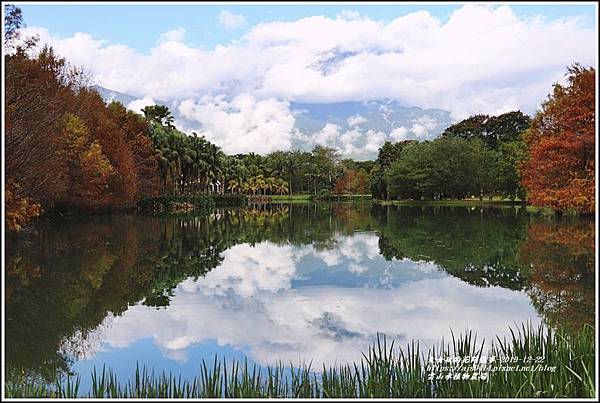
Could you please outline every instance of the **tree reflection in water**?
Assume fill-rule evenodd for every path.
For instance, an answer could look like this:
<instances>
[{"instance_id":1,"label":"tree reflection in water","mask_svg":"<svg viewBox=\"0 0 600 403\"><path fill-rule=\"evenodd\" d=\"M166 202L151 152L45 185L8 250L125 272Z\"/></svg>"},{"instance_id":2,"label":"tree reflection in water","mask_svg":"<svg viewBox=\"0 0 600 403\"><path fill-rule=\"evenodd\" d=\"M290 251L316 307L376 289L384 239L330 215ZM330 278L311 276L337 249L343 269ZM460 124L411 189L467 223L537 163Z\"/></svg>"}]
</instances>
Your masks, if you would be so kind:
<instances>
[{"instance_id":1,"label":"tree reflection in water","mask_svg":"<svg viewBox=\"0 0 600 403\"><path fill-rule=\"evenodd\" d=\"M563 325L575 331L584 324L594 325L595 300L594 296L595 284L594 262L595 256L594 243L595 239L594 221L571 220L572 222L543 221L530 224L527 240L521 244L519 256L521 261L529 267L531 272L527 292L536 310L551 324L556 326Z\"/></svg>"}]
</instances>

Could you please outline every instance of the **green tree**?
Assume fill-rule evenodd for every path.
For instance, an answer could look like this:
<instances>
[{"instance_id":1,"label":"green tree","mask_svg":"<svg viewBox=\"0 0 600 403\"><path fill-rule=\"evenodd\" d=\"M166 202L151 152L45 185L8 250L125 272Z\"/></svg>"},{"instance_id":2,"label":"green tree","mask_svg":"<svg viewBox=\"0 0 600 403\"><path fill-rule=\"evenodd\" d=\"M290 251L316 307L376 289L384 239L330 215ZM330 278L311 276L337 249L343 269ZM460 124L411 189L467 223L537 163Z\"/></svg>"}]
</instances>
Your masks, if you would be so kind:
<instances>
[{"instance_id":1,"label":"green tree","mask_svg":"<svg viewBox=\"0 0 600 403\"><path fill-rule=\"evenodd\" d=\"M142 109L144 116L147 120L156 122L162 125L170 128L173 127L174 118L172 114L169 110L167 106L161 105L150 105L152 106L147 106Z\"/></svg>"},{"instance_id":2,"label":"green tree","mask_svg":"<svg viewBox=\"0 0 600 403\"><path fill-rule=\"evenodd\" d=\"M379 149L378 156L373 167L370 170L371 174L370 181L370 190L373 197L383 199L389 198L390 194L389 184L386 180L386 172L391 166L400 157L402 150L408 145L417 142L413 140L407 140L395 143L385 142Z\"/></svg>"},{"instance_id":3,"label":"green tree","mask_svg":"<svg viewBox=\"0 0 600 403\"><path fill-rule=\"evenodd\" d=\"M527 157L527 147L525 143L521 141L510 141L504 142L500 145L497 166L497 190L505 197L509 197L512 201L517 197L523 201L526 199L526 190L521 183L521 179L518 168Z\"/></svg>"},{"instance_id":4,"label":"green tree","mask_svg":"<svg viewBox=\"0 0 600 403\"><path fill-rule=\"evenodd\" d=\"M519 111L513 111L496 116L482 115L475 115L461 121L449 127L442 133L441 137L458 137L469 140L474 139L479 139L488 147L492 149L497 149L503 142L520 140L523 132L531 125L531 118Z\"/></svg>"},{"instance_id":5,"label":"green tree","mask_svg":"<svg viewBox=\"0 0 600 403\"><path fill-rule=\"evenodd\" d=\"M333 185L333 180L335 176L336 165L339 159L339 153L333 148L317 145L312 149L313 160L312 162L314 166L310 173L312 178L316 180L321 178L327 180L327 189L331 189ZM316 192L316 182L315 184L315 194Z\"/></svg>"},{"instance_id":6,"label":"green tree","mask_svg":"<svg viewBox=\"0 0 600 403\"><path fill-rule=\"evenodd\" d=\"M440 138L433 141L410 144L404 148L400 156L386 172L385 179L389 186L391 196L404 198L421 199L436 199L444 197L462 198L468 195L481 192L483 186L487 186L490 180L486 171L487 164L485 159L492 159L479 141L470 141L459 138Z\"/></svg>"}]
</instances>

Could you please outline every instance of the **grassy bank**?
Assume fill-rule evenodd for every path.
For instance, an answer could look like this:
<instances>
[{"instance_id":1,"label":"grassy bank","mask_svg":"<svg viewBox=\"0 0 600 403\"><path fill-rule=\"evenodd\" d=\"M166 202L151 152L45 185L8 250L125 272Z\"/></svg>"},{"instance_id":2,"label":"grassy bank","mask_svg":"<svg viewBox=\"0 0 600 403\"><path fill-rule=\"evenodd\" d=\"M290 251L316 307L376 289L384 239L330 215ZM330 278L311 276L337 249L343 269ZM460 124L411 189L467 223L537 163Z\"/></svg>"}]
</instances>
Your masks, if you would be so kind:
<instances>
[{"instance_id":1,"label":"grassy bank","mask_svg":"<svg viewBox=\"0 0 600 403\"><path fill-rule=\"evenodd\" d=\"M310 201L312 195L308 194L299 194L287 195L283 194L285 195L270 195L271 201Z\"/></svg>"},{"instance_id":2,"label":"grassy bank","mask_svg":"<svg viewBox=\"0 0 600 403\"><path fill-rule=\"evenodd\" d=\"M231 194L229 195L213 195L200 194L196 195L166 195L144 199L138 203L137 207L139 212L150 215L180 215L204 213L215 207L230 207L241 206L245 204L246 198L244 195Z\"/></svg>"},{"instance_id":3,"label":"grassy bank","mask_svg":"<svg viewBox=\"0 0 600 403\"><path fill-rule=\"evenodd\" d=\"M358 201L362 202L371 200L371 194L350 194L336 195L328 193L326 194L319 194L312 197L312 200L317 201L330 201L334 202L336 201L343 202Z\"/></svg>"},{"instance_id":4,"label":"grassy bank","mask_svg":"<svg viewBox=\"0 0 600 403\"><path fill-rule=\"evenodd\" d=\"M383 205L397 205L420 206L449 206L453 207L472 206L481 206L510 207L521 208L523 205L518 201L513 201L506 199L495 198L491 200L487 199L482 200L476 199L450 200L373 200L377 203ZM529 213L543 215L554 215L555 211L550 208L538 207L525 204L525 210Z\"/></svg>"},{"instance_id":5,"label":"grassy bank","mask_svg":"<svg viewBox=\"0 0 600 403\"><path fill-rule=\"evenodd\" d=\"M371 200L371 195L333 195L329 193L324 194L296 194L291 196L289 195L273 195L269 196L269 202L285 202L289 203L300 202L310 202L314 201L316 202L339 201L343 202L354 201L367 201Z\"/></svg>"},{"instance_id":6,"label":"grassy bank","mask_svg":"<svg viewBox=\"0 0 600 403\"><path fill-rule=\"evenodd\" d=\"M361 361L355 364L321 368L276 366L263 369L235 361L227 363L216 358L212 363L201 362L199 376L186 380L169 373L156 374L144 368L138 369L130 380L119 380L112 371L104 369L91 373L91 391L79 391L80 378L76 377L62 377L53 385L39 384L26 379L17 371L9 371L5 391L7 397L43 397L146 398L150 397L183 398L293 397L304 398L344 397L348 398L443 397L513 397L595 397L595 373L594 330L588 326L576 335L555 332L545 327L534 328L524 326L513 331L510 339L493 341L487 356L496 358L494 362L482 372L458 369L457 364L448 364L452 374L479 374L475 379L449 379L432 369L429 359L442 357L445 361L451 361L453 357L474 357L483 363L485 343L479 342L471 332L452 339L451 343L442 343L426 352L421 352L417 343L412 342L402 351L382 337L365 353ZM538 363L538 357L542 357L540 364L553 369L533 371L500 370L504 367L519 368ZM536 362L527 365L529 357Z\"/></svg>"}]
</instances>

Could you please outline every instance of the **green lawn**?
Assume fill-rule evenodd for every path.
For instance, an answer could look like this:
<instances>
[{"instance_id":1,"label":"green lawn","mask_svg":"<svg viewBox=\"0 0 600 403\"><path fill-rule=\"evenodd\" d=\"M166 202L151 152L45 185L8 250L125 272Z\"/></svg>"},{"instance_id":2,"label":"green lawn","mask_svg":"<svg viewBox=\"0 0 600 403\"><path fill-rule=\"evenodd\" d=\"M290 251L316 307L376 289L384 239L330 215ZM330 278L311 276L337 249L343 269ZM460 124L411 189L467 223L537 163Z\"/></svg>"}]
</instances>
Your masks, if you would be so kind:
<instances>
[{"instance_id":1,"label":"green lawn","mask_svg":"<svg viewBox=\"0 0 600 403\"><path fill-rule=\"evenodd\" d=\"M487 197L480 201L478 198L458 200L453 200L449 199L443 200L372 200L376 203L383 205L417 205L434 206L438 205L459 207L462 206L474 206L478 205L485 206L508 206L521 207L521 203L518 199L513 201L507 198L495 196L490 201ZM311 199L311 194L296 194L292 195L270 195L271 202L309 202ZM550 208L546 208L526 205L525 209L529 214L550 215L554 215L554 210ZM357 198L362 197L371 199L371 195L341 195L339 200L344 200L350 198ZM332 195L330 200L334 201L337 197Z\"/></svg>"},{"instance_id":2,"label":"green lawn","mask_svg":"<svg viewBox=\"0 0 600 403\"><path fill-rule=\"evenodd\" d=\"M492 200L486 199L480 200L477 198L473 199L453 200L377 200L376 203L383 205L419 205L434 206L438 205L449 206L486 206L508 206L521 207L520 200L512 201L509 199L505 199L498 197L493 197ZM528 205L524 207L529 214L554 215L554 210L550 208L539 207Z\"/></svg>"},{"instance_id":3,"label":"green lawn","mask_svg":"<svg viewBox=\"0 0 600 403\"><path fill-rule=\"evenodd\" d=\"M271 200L276 201L306 201L310 200L311 195L309 194L295 194L291 195L270 195Z\"/></svg>"}]
</instances>

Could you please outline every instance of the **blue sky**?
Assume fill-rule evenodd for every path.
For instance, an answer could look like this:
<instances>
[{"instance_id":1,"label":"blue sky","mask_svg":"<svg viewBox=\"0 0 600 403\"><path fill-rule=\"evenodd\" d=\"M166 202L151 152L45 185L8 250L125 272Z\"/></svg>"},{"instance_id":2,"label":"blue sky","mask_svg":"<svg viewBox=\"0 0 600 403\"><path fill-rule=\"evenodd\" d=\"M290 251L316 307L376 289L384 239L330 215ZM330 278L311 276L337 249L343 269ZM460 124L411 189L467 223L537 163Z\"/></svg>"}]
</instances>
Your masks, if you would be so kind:
<instances>
[{"instance_id":1,"label":"blue sky","mask_svg":"<svg viewBox=\"0 0 600 403\"><path fill-rule=\"evenodd\" d=\"M220 4L210 5L192 4L180 5L158 4L133 5L111 4L102 5L36 4L21 4L26 23L31 26L42 26L61 36L71 36L78 32L86 32L113 43L125 44L141 52L147 52L155 43L160 34L180 26L185 28L189 44L204 48L211 48L218 44L225 44L240 38L258 23L274 21L291 21L310 16L321 15L333 18L345 10L353 10L372 19L386 23L400 16L423 9L443 22L447 21L453 11L461 7L461 4L443 4L433 5L421 4L405 5L395 4L373 5L342 4L338 5L305 5L301 4L281 5L236 5ZM585 23L592 28L595 23L595 8L592 4L584 5L535 4L529 5L519 5L515 4L511 6L517 15L524 17L539 15L552 19L573 16L585 16ZM243 15L247 22L242 28L229 30L219 25L218 18L222 10Z\"/></svg>"}]
</instances>

